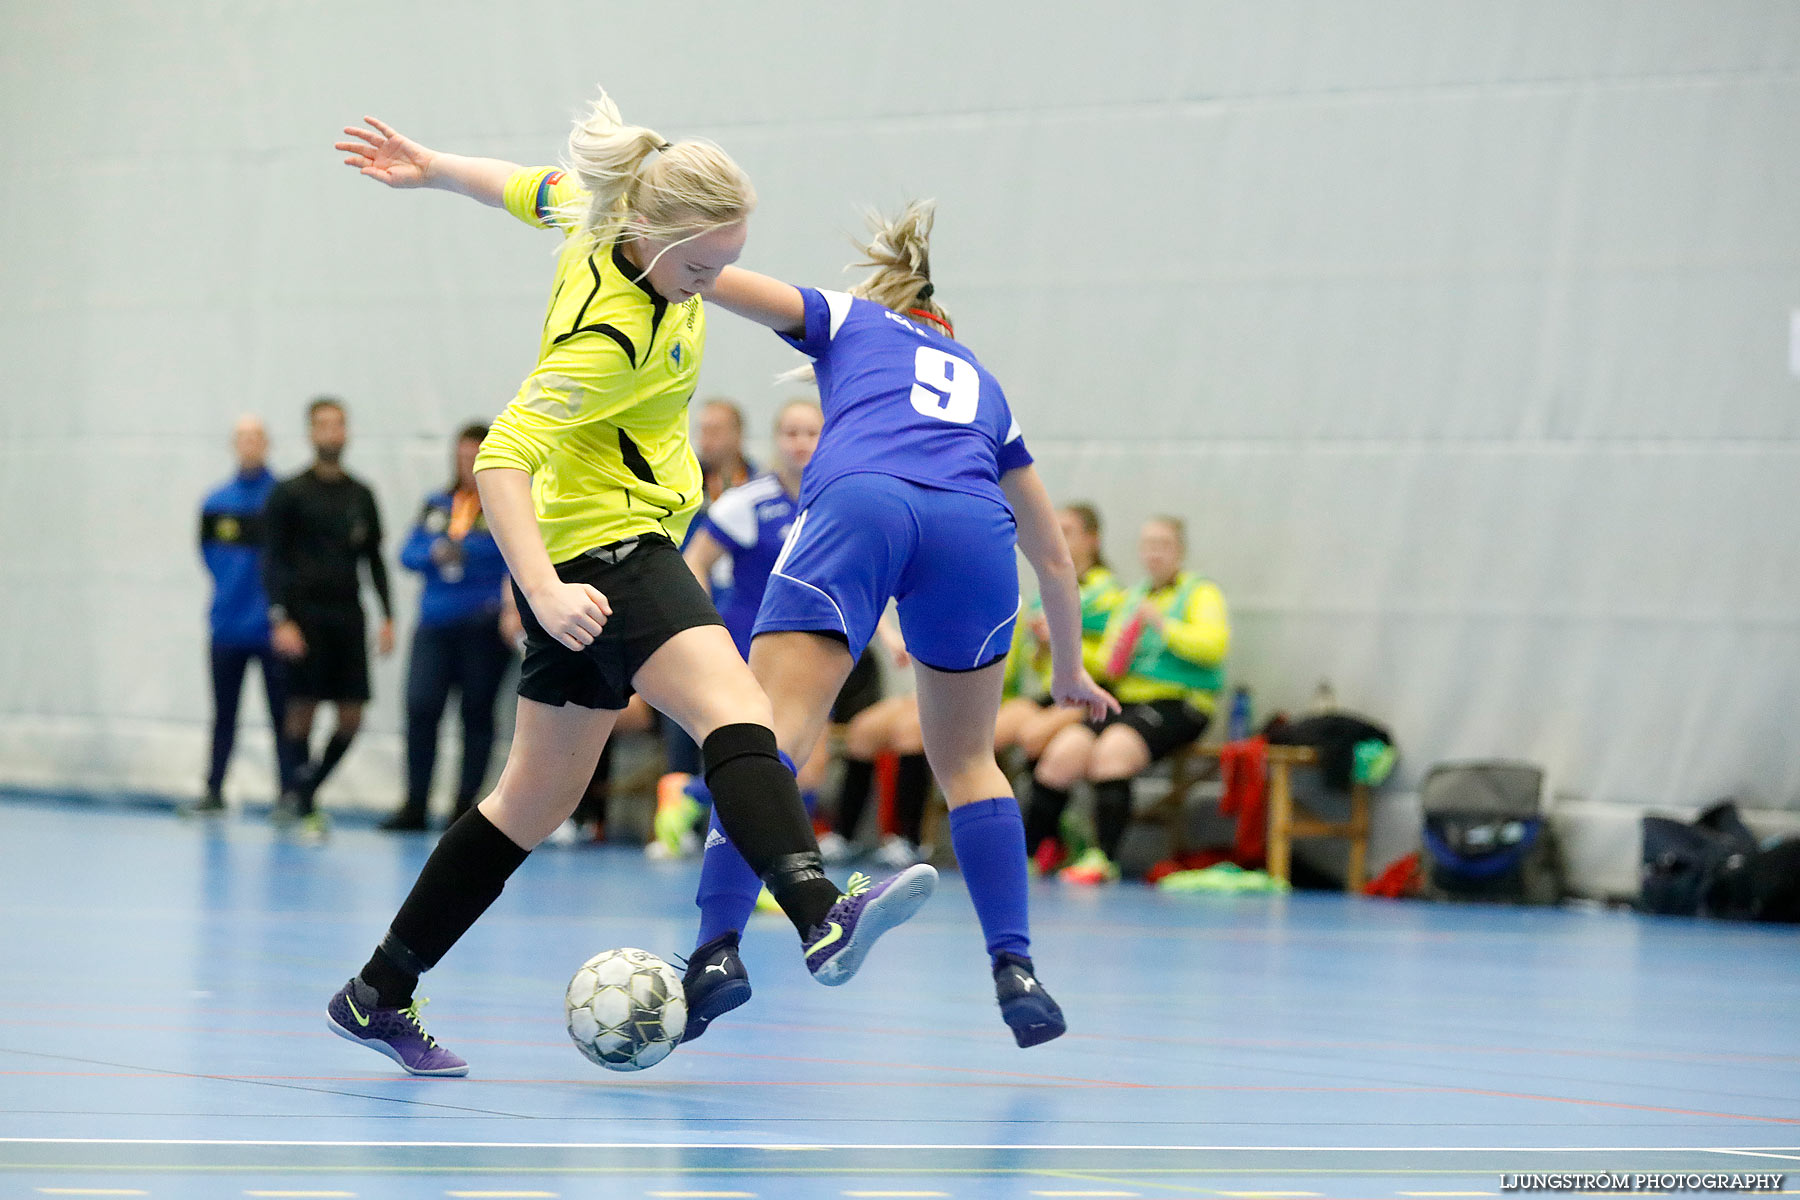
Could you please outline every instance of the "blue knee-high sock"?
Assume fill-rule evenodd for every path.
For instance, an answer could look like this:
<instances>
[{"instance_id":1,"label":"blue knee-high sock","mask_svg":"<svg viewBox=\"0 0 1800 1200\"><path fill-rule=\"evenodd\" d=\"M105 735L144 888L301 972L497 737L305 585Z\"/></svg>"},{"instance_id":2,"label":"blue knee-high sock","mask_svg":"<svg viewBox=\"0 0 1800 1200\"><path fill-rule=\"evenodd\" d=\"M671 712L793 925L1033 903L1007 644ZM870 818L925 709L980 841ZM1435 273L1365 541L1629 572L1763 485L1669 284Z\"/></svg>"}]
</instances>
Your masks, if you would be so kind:
<instances>
[{"instance_id":1,"label":"blue knee-high sock","mask_svg":"<svg viewBox=\"0 0 1800 1200\"><path fill-rule=\"evenodd\" d=\"M701 915L696 948L728 933L741 933L754 909L763 884L720 827L715 809L710 819L704 850L696 899ZM793 772L795 764L782 752L781 761Z\"/></svg>"},{"instance_id":2,"label":"blue knee-high sock","mask_svg":"<svg viewBox=\"0 0 1800 1200\"><path fill-rule=\"evenodd\" d=\"M990 956L1004 952L1029 957L1028 877L1023 823L1016 799L1008 796L971 803L949 810L949 822L954 850L985 936Z\"/></svg>"}]
</instances>

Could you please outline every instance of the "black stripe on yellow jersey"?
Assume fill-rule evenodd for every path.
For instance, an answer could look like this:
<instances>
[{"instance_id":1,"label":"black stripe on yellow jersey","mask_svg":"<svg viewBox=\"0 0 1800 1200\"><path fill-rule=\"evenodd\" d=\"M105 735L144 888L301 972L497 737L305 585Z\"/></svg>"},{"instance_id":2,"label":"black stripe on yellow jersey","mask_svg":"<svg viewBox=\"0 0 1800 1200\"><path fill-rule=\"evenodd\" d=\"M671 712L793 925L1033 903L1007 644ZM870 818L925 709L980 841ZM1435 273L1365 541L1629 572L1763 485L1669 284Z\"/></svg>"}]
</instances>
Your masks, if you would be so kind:
<instances>
[{"instance_id":1,"label":"black stripe on yellow jersey","mask_svg":"<svg viewBox=\"0 0 1800 1200\"><path fill-rule=\"evenodd\" d=\"M698 297L673 306L653 291L618 243L587 244L568 229L541 335L538 363L492 428L477 460L476 470L510 467L530 472L540 529L553 562L564 562L591 548L643 533L660 532L679 542L702 496L702 476L688 439L688 405L697 383L705 339L705 312ZM505 206L518 218L540 228L564 228L561 214L581 201L582 193L550 167L517 172L505 187Z\"/></svg>"}]
</instances>

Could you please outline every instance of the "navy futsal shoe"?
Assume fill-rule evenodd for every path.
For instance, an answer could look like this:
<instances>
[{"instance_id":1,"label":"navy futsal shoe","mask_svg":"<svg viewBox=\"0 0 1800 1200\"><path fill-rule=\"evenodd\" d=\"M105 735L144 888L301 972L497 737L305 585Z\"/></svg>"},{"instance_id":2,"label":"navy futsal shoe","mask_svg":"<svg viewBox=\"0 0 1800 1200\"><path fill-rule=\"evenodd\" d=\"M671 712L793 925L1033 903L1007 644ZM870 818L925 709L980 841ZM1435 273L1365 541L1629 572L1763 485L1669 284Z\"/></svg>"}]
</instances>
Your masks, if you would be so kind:
<instances>
[{"instance_id":1,"label":"navy futsal shoe","mask_svg":"<svg viewBox=\"0 0 1800 1200\"><path fill-rule=\"evenodd\" d=\"M702 1036L712 1021L747 1002L751 998L752 990L739 950L740 935L736 932L728 932L698 947L686 964L682 983L687 1007L687 1025L682 1040L684 1044Z\"/></svg>"},{"instance_id":2,"label":"navy futsal shoe","mask_svg":"<svg viewBox=\"0 0 1800 1200\"><path fill-rule=\"evenodd\" d=\"M810 931L803 940L807 965L816 980L828 986L839 986L853 977L873 943L883 934L911 918L932 894L937 882L937 871L927 864L917 864L876 885L863 873L853 874L843 894L827 913L824 922Z\"/></svg>"},{"instance_id":3,"label":"navy futsal shoe","mask_svg":"<svg viewBox=\"0 0 1800 1200\"><path fill-rule=\"evenodd\" d=\"M409 1073L416 1076L454 1077L467 1075L468 1066L465 1060L444 1048L425 1032L419 1019L419 1011L428 1001L420 999L403 1008L380 1008L375 988L353 977L328 1003L328 1023L333 1032L346 1039L363 1045L393 1060Z\"/></svg>"},{"instance_id":4,"label":"navy futsal shoe","mask_svg":"<svg viewBox=\"0 0 1800 1200\"><path fill-rule=\"evenodd\" d=\"M1036 979L1030 958L1003 952L995 957L993 969L997 998L1003 1018L1011 1030L1018 1046L1024 1048L1042 1044L1062 1035L1067 1029L1061 1009Z\"/></svg>"}]
</instances>

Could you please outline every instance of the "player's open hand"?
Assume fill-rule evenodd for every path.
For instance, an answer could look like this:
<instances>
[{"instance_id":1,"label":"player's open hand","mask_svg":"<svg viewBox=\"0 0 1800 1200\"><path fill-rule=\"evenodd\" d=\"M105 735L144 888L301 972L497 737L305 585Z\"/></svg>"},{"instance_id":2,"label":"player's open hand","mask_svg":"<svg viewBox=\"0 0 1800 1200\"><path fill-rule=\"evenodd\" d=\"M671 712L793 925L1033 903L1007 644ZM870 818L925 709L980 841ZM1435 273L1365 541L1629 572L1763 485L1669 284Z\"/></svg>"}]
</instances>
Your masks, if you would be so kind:
<instances>
[{"instance_id":1,"label":"player's open hand","mask_svg":"<svg viewBox=\"0 0 1800 1200\"><path fill-rule=\"evenodd\" d=\"M378 119L365 115L365 121L373 128L345 127L346 140L335 143L335 148L346 154L345 164L359 169L360 173L395 188L413 188L427 184L433 152L402 135Z\"/></svg>"},{"instance_id":2,"label":"player's open hand","mask_svg":"<svg viewBox=\"0 0 1800 1200\"><path fill-rule=\"evenodd\" d=\"M1113 696L1095 682L1084 667L1077 666L1074 670L1066 673L1058 671L1053 674L1051 690L1052 700L1059 706L1084 708L1089 719L1098 721L1108 714L1120 712L1120 704Z\"/></svg>"},{"instance_id":3,"label":"player's open hand","mask_svg":"<svg viewBox=\"0 0 1800 1200\"><path fill-rule=\"evenodd\" d=\"M591 585L558 581L527 598L539 623L550 636L569 649L579 651L592 644L599 635L611 613L610 604L605 596Z\"/></svg>"}]
</instances>

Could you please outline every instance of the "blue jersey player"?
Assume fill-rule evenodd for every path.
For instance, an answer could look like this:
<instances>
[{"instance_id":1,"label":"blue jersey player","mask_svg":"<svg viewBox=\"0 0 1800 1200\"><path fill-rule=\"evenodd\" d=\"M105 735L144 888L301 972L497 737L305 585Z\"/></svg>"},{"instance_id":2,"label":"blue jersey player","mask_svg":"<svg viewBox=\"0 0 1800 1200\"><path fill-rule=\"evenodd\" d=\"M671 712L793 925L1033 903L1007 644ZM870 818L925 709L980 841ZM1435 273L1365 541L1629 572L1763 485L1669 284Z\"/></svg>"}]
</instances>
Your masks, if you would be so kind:
<instances>
[{"instance_id":1,"label":"blue jersey player","mask_svg":"<svg viewBox=\"0 0 1800 1200\"><path fill-rule=\"evenodd\" d=\"M799 496L800 513L774 566L755 626L749 664L773 704L777 740L787 757L800 757L816 743L833 699L892 599L914 662L925 751L950 807L951 838L987 941L1001 1012L1020 1047L1048 1041L1066 1029L1062 1013L1035 977L1029 951L1026 860L1020 811L992 750L1004 665L1020 603L1014 548L1022 549L1038 576L1053 650L1052 695L1060 703L1085 707L1095 718L1118 706L1083 669L1077 578L1052 505L999 383L955 336L928 275L932 205L920 202L878 228L864 253L874 273L849 293L800 288L735 268L725 268L707 299L772 329L812 359L826 422ZM709 837L703 873L737 878L739 886L705 889L699 945L688 963L689 1040L751 995L737 940L757 892L757 878L724 837Z\"/></svg>"}]
</instances>

